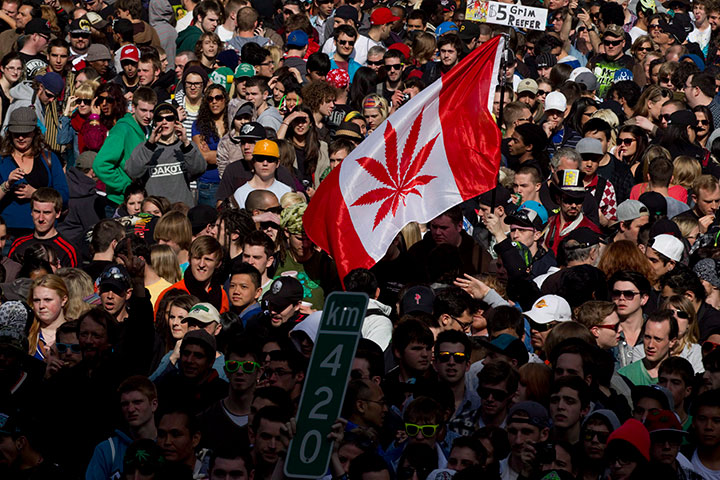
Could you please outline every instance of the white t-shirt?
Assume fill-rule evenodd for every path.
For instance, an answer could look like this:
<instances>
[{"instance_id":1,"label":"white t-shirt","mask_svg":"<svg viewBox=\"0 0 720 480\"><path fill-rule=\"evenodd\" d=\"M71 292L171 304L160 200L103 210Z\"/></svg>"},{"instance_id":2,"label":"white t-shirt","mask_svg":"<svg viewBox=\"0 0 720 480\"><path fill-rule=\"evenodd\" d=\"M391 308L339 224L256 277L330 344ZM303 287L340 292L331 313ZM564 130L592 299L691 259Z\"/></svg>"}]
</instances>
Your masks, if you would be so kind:
<instances>
[{"instance_id":1,"label":"white t-shirt","mask_svg":"<svg viewBox=\"0 0 720 480\"><path fill-rule=\"evenodd\" d=\"M693 470L699 474L705 480L720 480L720 470L713 470L709 469L703 465L698 456L696 450L693 454L691 461Z\"/></svg>"},{"instance_id":2,"label":"white t-shirt","mask_svg":"<svg viewBox=\"0 0 720 480\"><path fill-rule=\"evenodd\" d=\"M192 11L188 11L182 18L177 21L176 26L176 31L179 33L186 29L188 27L189 27L192 22L193 18L193 13Z\"/></svg>"},{"instance_id":3,"label":"white t-shirt","mask_svg":"<svg viewBox=\"0 0 720 480\"><path fill-rule=\"evenodd\" d=\"M244 208L246 199L250 192L251 192L257 189L254 187L250 186L250 182L246 182L234 192L234 197L240 208ZM279 200L285 193L293 192L291 188L278 180L274 180L271 186L264 189L274 193Z\"/></svg>"},{"instance_id":4,"label":"white t-shirt","mask_svg":"<svg viewBox=\"0 0 720 480\"><path fill-rule=\"evenodd\" d=\"M362 35L359 35L354 46L354 49L351 58L364 67L367 59L367 54L369 49L374 46L382 46L381 42L376 42L370 38ZM327 54L332 58L333 55L336 49L335 47L334 38L329 38L323 46L322 52Z\"/></svg>"},{"instance_id":5,"label":"white t-shirt","mask_svg":"<svg viewBox=\"0 0 720 480\"><path fill-rule=\"evenodd\" d=\"M712 30L709 24L706 29L702 30L695 28L689 33L687 41L697 43L704 54L706 50L705 50L710 41Z\"/></svg>"},{"instance_id":6,"label":"white t-shirt","mask_svg":"<svg viewBox=\"0 0 720 480\"><path fill-rule=\"evenodd\" d=\"M234 32L225 28L223 25L218 25L215 32L218 36L222 42L226 42L230 40L234 35Z\"/></svg>"},{"instance_id":7,"label":"white t-shirt","mask_svg":"<svg viewBox=\"0 0 720 480\"><path fill-rule=\"evenodd\" d=\"M639 28L635 26L630 30L629 34L631 38L632 43L634 43L639 37L644 35L648 35L648 32Z\"/></svg>"}]
</instances>

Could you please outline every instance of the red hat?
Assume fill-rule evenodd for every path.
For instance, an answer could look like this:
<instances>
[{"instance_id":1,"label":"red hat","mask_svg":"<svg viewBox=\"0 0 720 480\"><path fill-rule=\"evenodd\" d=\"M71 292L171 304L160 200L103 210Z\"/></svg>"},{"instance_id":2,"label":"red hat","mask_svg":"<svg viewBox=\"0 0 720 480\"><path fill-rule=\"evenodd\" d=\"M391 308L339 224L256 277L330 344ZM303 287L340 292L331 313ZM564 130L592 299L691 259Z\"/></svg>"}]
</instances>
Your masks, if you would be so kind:
<instances>
[{"instance_id":1,"label":"red hat","mask_svg":"<svg viewBox=\"0 0 720 480\"><path fill-rule=\"evenodd\" d=\"M393 15L390 9L385 7L381 7L372 12L370 19L372 25L384 25L396 21L401 19Z\"/></svg>"},{"instance_id":2,"label":"red hat","mask_svg":"<svg viewBox=\"0 0 720 480\"><path fill-rule=\"evenodd\" d=\"M121 48L120 57L120 61L127 60L131 60L135 62L139 62L140 55L140 51L136 46L132 45L127 45Z\"/></svg>"},{"instance_id":3,"label":"red hat","mask_svg":"<svg viewBox=\"0 0 720 480\"><path fill-rule=\"evenodd\" d=\"M608 447L615 440L623 440L629 443L636 448L638 452L648 461L651 459L649 453L650 449L650 436L648 431L644 425L639 421L633 418L627 420L624 424L610 434L608 438Z\"/></svg>"},{"instance_id":4,"label":"red hat","mask_svg":"<svg viewBox=\"0 0 720 480\"><path fill-rule=\"evenodd\" d=\"M347 88L350 82L350 78L348 73L341 69L331 69L326 76L327 83L334 87L338 89L343 89Z\"/></svg>"},{"instance_id":5,"label":"red hat","mask_svg":"<svg viewBox=\"0 0 720 480\"><path fill-rule=\"evenodd\" d=\"M403 43L398 42L393 44L388 47L388 50L396 50L403 54L406 60L406 61L410 59L411 55L411 52L410 47Z\"/></svg>"}]
</instances>

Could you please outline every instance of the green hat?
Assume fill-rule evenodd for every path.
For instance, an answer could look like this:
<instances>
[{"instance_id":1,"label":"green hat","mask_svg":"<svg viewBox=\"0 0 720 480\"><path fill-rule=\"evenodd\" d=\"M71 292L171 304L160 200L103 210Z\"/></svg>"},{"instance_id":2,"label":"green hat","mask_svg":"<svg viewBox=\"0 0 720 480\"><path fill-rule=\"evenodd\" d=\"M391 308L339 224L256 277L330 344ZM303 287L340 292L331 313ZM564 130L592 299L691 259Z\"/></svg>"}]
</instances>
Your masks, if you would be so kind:
<instances>
[{"instance_id":1,"label":"green hat","mask_svg":"<svg viewBox=\"0 0 720 480\"><path fill-rule=\"evenodd\" d=\"M303 230L303 224L302 220L307 204L303 202L284 208L280 216L281 222L281 226L286 229L292 234L302 234Z\"/></svg>"},{"instance_id":2,"label":"green hat","mask_svg":"<svg viewBox=\"0 0 720 480\"><path fill-rule=\"evenodd\" d=\"M240 63L236 69L234 76L236 80L243 77L251 77L255 76L255 70L253 66L247 63Z\"/></svg>"},{"instance_id":3,"label":"green hat","mask_svg":"<svg viewBox=\"0 0 720 480\"><path fill-rule=\"evenodd\" d=\"M212 83L220 85L224 87L228 91L229 91L234 79L233 73L231 69L227 67L221 67L213 71L209 76L209 78Z\"/></svg>"}]
</instances>

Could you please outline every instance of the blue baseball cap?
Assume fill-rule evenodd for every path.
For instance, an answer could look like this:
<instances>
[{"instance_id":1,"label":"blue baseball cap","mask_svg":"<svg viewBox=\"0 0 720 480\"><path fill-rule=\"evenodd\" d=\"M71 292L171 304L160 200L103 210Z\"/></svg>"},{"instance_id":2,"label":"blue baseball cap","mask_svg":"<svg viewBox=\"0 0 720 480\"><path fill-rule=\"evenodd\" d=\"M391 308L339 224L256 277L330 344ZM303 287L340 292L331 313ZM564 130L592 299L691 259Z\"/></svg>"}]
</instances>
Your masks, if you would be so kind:
<instances>
[{"instance_id":1,"label":"blue baseball cap","mask_svg":"<svg viewBox=\"0 0 720 480\"><path fill-rule=\"evenodd\" d=\"M456 24L452 22L443 22L436 28L435 33L437 37L441 36L449 32L453 31L458 32L459 30Z\"/></svg>"},{"instance_id":2,"label":"blue baseball cap","mask_svg":"<svg viewBox=\"0 0 720 480\"><path fill-rule=\"evenodd\" d=\"M299 30L295 30L288 35L286 43L288 46L293 45L291 46L303 47L307 46L309 41L308 36L304 31Z\"/></svg>"}]
</instances>

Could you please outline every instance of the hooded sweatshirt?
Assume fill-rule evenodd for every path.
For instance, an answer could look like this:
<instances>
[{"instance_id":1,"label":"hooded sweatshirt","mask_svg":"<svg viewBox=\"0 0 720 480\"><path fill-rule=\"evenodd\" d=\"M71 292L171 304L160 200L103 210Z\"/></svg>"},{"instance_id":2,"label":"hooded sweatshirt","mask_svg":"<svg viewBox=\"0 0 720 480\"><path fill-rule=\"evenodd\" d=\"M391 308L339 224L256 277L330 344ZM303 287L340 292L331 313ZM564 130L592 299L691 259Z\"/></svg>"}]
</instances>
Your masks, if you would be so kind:
<instances>
[{"instance_id":1,"label":"hooded sweatshirt","mask_svg":"<svg viewBox=\"0 0 720 480\"><path fill-rule=\"evenodd\" d=\"M85 233L89 231L95 223L104 217L104 197L98 194L96 187L96 181L91 178L75 167L68 167L66 174L69 191L69 212L57 228L61 235L74 245L82 245Z\"/></svg>"},{"instance_id":2,"label":"hooded sweatshirt","mask_svg":"<svg viewBox=\"0 0 720 480\"><path fill-rule=\"evenodd\" d=\"M192 25L180 32L176 40L177 50L178 52L187 51L194 51L197 42L202 34L202 32L200 28L194 25Z\"/></svg>"},{"instance_id":3,"label":"hooded sweatshirt","mask_svg":"<svg viewBox=\"0 0 720 480\"><path fill-rule=\"evenodd\" d=\"M172 7L168 0L150 0L149 7L149 20L150 24L155 30L159 38L161 45L167 54L168 63L170 69L174 69L174 59L176 55L176 41L178 34L175 28L170 22L174 22L174 15Z\"/></svg>"},{"instance_id":4,"label":"hooded sweatshirt","mask_svg":"<svg viewBox=\"0 0 720 480\"><path fill-rule=\"evenodd\" d=\"M45 131L45 107L40 100L35 94L31 82L27 81L18 84L10 89L10 95L14 100L10 105L5 115L2 130L3 134L6 131L11 113L16 109L22 107L34 107L36 113L38 118L38 125L44 135Z\"/></svg>"},{"instance_id":5,"label":"hooded sweatshirt","mask_svg":"<svg viewBox=\"0 0 720 480\"><path fill-rule=\"evenodd\" d=\"M206 160L192 142L186 148L178 139L174 143L167 145L160 143L143 142L135 148L125 164L125 171L133 179L147 177L145 188L149 195L165 196L171 203L180 202L193 206L195 202L188 184L197 178L206 170Z\"/></svg>"},{"instance_id":6,"label":"hooded sweatshirt","mask_svg":"<svg viewBox=\"0 0 720 480\"><path fill-rule=\"evenodd\" d=\"M128 447L133 441L128 435L120 430L115 430L112 436L99 443L95 448L93 455L88 465L85 476L85 480L108 480L123 471L123 460Z\"/></svg>"},{"instance_id":7,"label":"hooded sweatshirt","mask_svg":"<svg viewBox=\"0 0 720 480\"><path fill-rule=\"evenodd\" d=\"M147 139L144 129L137 122L132 113L128 113L122 117L110 131L102 147L94 160L93 169L99 179L105 183L107 196L109 200L119 205L123 202L123 194L126 187L131 183L131 179L125 172L125 163L135 148Z\"/></svg>"}]
</instances>

